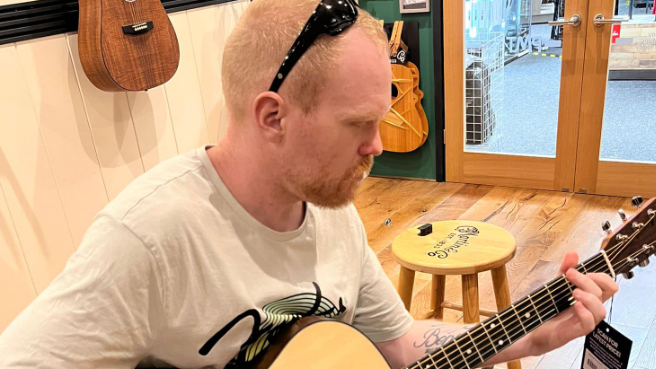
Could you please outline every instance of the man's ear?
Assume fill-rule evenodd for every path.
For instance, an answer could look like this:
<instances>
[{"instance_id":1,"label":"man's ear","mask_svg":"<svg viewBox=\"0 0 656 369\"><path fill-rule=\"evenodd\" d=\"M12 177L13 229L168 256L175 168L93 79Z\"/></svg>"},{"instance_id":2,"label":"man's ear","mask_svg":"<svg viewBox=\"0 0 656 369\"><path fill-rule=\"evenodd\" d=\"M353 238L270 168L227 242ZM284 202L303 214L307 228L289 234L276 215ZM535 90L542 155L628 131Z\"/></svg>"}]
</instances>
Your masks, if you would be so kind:
<instances>
[{"instance_id":1,"label":"man's ear","mask_svg":"<svg viewBox=\"0 0 656 369\"><path fill-rule=\"evenodd\" d=\"M253 114L257 129L271 142L280 142L285 134L285 126L282 122L283 118L288 114L288 106L280 95L271 91L267 91L259 94L254 100L253 105Z\"/></svg>"}]
</instances>

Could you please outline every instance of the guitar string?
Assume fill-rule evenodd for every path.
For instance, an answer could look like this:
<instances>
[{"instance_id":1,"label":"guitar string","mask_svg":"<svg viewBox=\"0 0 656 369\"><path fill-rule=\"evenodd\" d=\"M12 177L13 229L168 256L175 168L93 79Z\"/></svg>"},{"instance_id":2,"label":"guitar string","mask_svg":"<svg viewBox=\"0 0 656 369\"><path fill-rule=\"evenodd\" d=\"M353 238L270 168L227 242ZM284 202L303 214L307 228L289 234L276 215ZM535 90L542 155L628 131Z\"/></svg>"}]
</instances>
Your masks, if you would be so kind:
<instances>
[{"instance_id":1,"label":"guitar string","mask_svg":"<svg viewBox=\"0 0 656 369\"><path fill-rule=\"evenodd\" d=\"M557 308L558 304L564 302L563 298L568 296L567 290L571 290L572 285L565 278L561 277L553 282L551 285L558 283L563 284L562 286L558 286L555 291L551 291L548 286L544 286L547 288L540 291L543 295L545 290L552 293L556 294L557 298L551 298L550 301L554 304L556 315L560 313ZM620 255L621 250L630 244L644 228L644 225L643 227L635 231L628 239L620 241L621 242L609 248L609 252L606 254L611 255L611 260L615 260L616 257ZM604 267L608 267L608 265L604 265L604 260L600 258L601 254L599 253L588 261L590 264L595 263L589 268L595 272L602 271ZM521 327L516 324L514 327L509 325L508 330L513 329L510 336L505 329L503 331L507 337L511 340L511 335L515 333L521 333L521 331L525 331L527 335L528 333L523 325ZM499 314L495 315L496 319L503 324L503 320L502 316L510 311L514 310L516 315L520 316L522 314L518 314L517 307L513 305L513 309L509 309ZM548 301L543 302L536 306L532 303L534 308L538 313L538 308L543 309L546 305L550 305ZM420 361L416 362L421 365L433 359L430 354L429 357L420 362ZM484 328L482 324L480 324L479 327L467 333L470 335L480 330L480 328ZM520 306L521 311L523 312L531 309L531 305L527 305L523 307ZM583 270L589 272L585 266L585 262L578 265L577 270L581 267L583 267ZM464 334L454 341L457 350L458 348L457 341L466 336ZM494 346L491 344L486 344L486 347L483 349L487 349L486 354L490 352L489 348ZM503 335L500 330L497 330L497 333L492 332L496 339L496 334L500 334L503 339ZM645 224L645 226L652 222L655 217L651 217ZM472 340L472 344L476 350L480 353L480 349L476 347ZM490 333L486 331L484 332L478 332L481 333L485 333L491 339ZM547 297L546 295L536 300L541 301ZM527 299L523 299L520 303L525 303ZM540 326L540 325L534 326L530 331ZM568 288L560 292L560 289L566 287ZM451 355L446 353L446 351L442 350L445 355ZM554 311L550 307L548 311ZM452 353L458 353L455 349ZM554 316L547 318L548 320L554 317ZM463 361L467 360L463 356ZM649 244L653 245L656 241ZM626 264L628 262L625 261L622 263ZM600 265L602 268L597 270ZM565 280L565 284L561 283ZM566 292L563 296L562 292ZM507 328L503 325L502 328ZM481 334L480 336L486 337ZM519 320L521 325L521 318L520 320Z\"/></svg>"},{"instance_id":2,"label":"guitar string","mask_svg":"<svg viewBox=\"0 0 656 369\"><path fill-rule=\"evenodd\" d=\"M553 309L549 307L544 316L545 321L549 320L556 317L560 313L557 309ZM513 336L519 334L520 338L523 337L522 330L518 329L511 328L510 329L510 336ZM535 324L527 330L527 334L531 332L541 326L541 324ZM557 306L561 306L561 304L566 300L561 296L559 296L557 302L556 301ZM485 355L492 354L492 350L489 350L489 347L486 347L487 351L484 352ZM569 305L564 307L569 308ZM626 265L626 262L622 263ZM567 297L567 295L563 297Z\"/></svg>"},{"instance_id":3,"label":"guitar string","mask_svg":"<svg viewBox=\"0 0 656 369\"><path fill-rule=\"evenodd\" d=\"M429 364L423 368L429 368L433 365L433 367L438 368L438 364L448 364L451 368L455 368L453 364L459 365L463 362L469 368L468 362L462 354L452 357L453 354L458 354L458 351L462 351L462 348L469 344L480 354L486 354L493 352L497 352L492 343L487 343L488 340L485 341L485 346L483 346L483 351L477 347L471 338L469 343L465 342L462 346L458 346L458 341L467 336L463 334L449 344L449 346L455 345L456 349L447 354L446 349L439 351L444 353L444 358L440 358L436 359L432 354L422 361L418 361L412 366L407 368L416 368L418 364L420 369L424 363L429 363ZM498 329L494 332L490 333L488 330L477 336L482 337L488 336L490 342L497 341L500 337L504 342L506 337L508 338L508 342L514 343L511 337L515 336L518 334L524 336L521 332L527 332L526 335L543 324L534 325L527 330L522 326L515 324L509 324L507 328L502 322L502 331ZM544 317L547 321L559 314L558 309L554 310L552 307L548 307L546 312L544 309L550 303L546 302L536 307L536 311L540 310L543 313L538 313L540 317ZM559 293L557 296L556 301L557 305L563 303L569 294L567 293L568 289L564 289L565 294ZM523 312L531 309L531 305L526 305L526 307L521 310ZM480 328L469 332L473 337L473 333L481 329ZM545 314L551 314L556 310L556 314L549 316ZM496 317L498 321L503 322L497 315ZM480 358L475 358L474 361L475 363ZM435 356L438 356L439 352L435 352ZM602 262L597 265L604 265ZM430 364L429 361L434 363L435 364ZM531 324L538 322L534 321ZM493 319L492 317L488 321ZM503 348L504 350L507 346Z\"/></svg>"},{"instance_id":4,"label":"guitar string","mask_svg":"<svg viewBox=\"0 0 656 369\"><path fill-rule=\"evenodd\" d=\"M623 241L615 245L609 249L609 254L615 254L611 257L614 259L618 256L621 249L629 244L630 242L624 243L624 239ZM598 254L592 258L587 262L596 264L589 268L592 270L599 271L604 269L595 270L600 266L604 267L605 266L602 259L599 260L600 254ZM510 340L512 338L510 336L516 333L521 333L522 330L526 331L525 327L522 325L520 330L520 326L515 326L511 333L509 336L506 330L503 331ZM488 332L483 332L491 339L492 336L494 336L496 341L497 335L501 335L501 338L503 338L503 334L500 330L496 330L498 331L495 333L494 331L491 337ZM557 300L559 304L563 302L562 297L562 291L557 292L557 298L552 300ZM641 232L641 228L633 234L630 240L631 241ZM492 351L488 349L493 346L486 343L486 347L483 348L486 349L485 354L486 354ZM526 305L525 307L520 307L522 312L526 311L527 309L530 310L530 305ZM548 305L548 301L539 305L539 309L542 309L546 305ZM563 286L559 286L557 290L558 290L562 287L568 287L568 289L572 288L566 285L570 283L565 280L566 284ZM562 277L551 284L561 282L564 280ZM477 348L472 340L472 345L478 351L480 357L480 349ZM425 363L429 360L425 360L416 362L421 365ZM457 341L461 339L464 335L464 334L454 341L457 347ZM530 331L535 329L542 324L534 326L532 329L529 325ZM479 331L481 327L469 332L470 336L472 332ZM503 315L504 312L496 317L502 323L502 319L498 318ZM431 355L428 359L434 362L434 359ZM585 265L585 262L576 267L578 268ZM442 350L446 356L448 355L445 350ZM546 319L552 319L555 315L548 318ZM647 223L651 222L653 218L651 218ZM656 243L656 241L649 244L652 245ZM559 313L556 307L556 315ZM511 310L509 309L505 312L510 312ZM564 297L567 297L568 294L566 293ZM514 327L508 327L509 330ZM596 263L594 259L598 259ZM514 308L517 313L516 306ZM550 307L549 311L553 311ZM483 334L479 336L485 337ZM461 360L466 362L465 359ZM626 264L626 261L622 263ZM567 289L563 291L567 292ZM501 327L505 329L505 326ZM451 354L455 351L457 353L455 349ZM584 270L586 269L584 266ZM521 325L521 319L520 322ZM457 362L459 364L461 363Z\"/></svg>"},{"instance_id":5,"label":"guitar string","mask_svg":"<svg viewBox=\"0 0 656 369\"><path fill-rule=\"evenodd\" d=\"M548 295L544 293L544 289L534 296L538 297L532 302L533 306L525 303L533 300L524 299L518 305L513 308L519 316L517 308L523 313L528 310L529 311L534 308L539 315L538 310L541 310L553 300L550 299L545 301ZM568 292L571 288L568 282L566 284L562 284L563 278L561 277L552 282L551 286L560 283L560 284L553 292L556 296L561 297L563 292ZM471 331L470 334L474 334L479 333L479 336L486 337L482 334L490 335L482 325ZM504 315L511 312L513 310L509 309L494 316L502 325L504 321ZM596 268L597 266L602 265L601 260L597 260L596 264L591 268ZM535 305L535 301L537 301L538 305ZM593 258L590 262L594 262ZM452 350L452 354L456 350ZM501 330L496 332L501 333ZM542 297L538 294L544 295ZM598 259L598 256L594 257ZM495 335L494 331L492 335ZM428 360L424 360L425 363Z\"/></svg>"},{"instance_id":6,"label":"guitar string","mask_svg":"<svg viewBox=\"0 0 656 369\"><path fill-rule=\"evenodd\" d=\"M514 333L519 333L521 336L521 330L526 331L525 327L523 326L522 325L521 329L515 329L511 331L511 335L508 335L507 331L502 331L505 332L507 337L510 339L510 336L516 334ZM431 355L429 355L428 359L434 363L433 365L437 365L437 363L443 361L442 359L438 359L436 363L435 358ZM495 336L495 341L499 333L503 339L503 335L504 336L500 330L497 330L497 333L492 332L494 333L491 335ZM486 355L492 351L488 349L493 346L491 345L487 345L486 343L486 347L484 347L484 349L488 350L484 352ZM480 351L472 340L470 343L471 343L475 350L476 349L479 353L479 357L480 355ZM603 267L604 266L603 261L600 260L600 262L595 264L596 265L592 268L595 268L600 265ZM532 331L540 326L542 324L538 324L533 327L529 327L529 331ZM562 297L562 294L558 294L558 303L562 303L564 300L560 297ZM429 361L428 360L424 360L422 361L417 361L417 364L421 365ZM616 266L616 267L621 266L628 264L627 260L617 265ZM558 311L556 314L552 316L547 318L547 320L548 320L558 315ZM633 257L641 252L642 251L639 251L635 253L630 256ZM591 263L594 259L593 258L597 258L600 256L598 255L592 258L591 257L590 261ZM457 339L455 340L457 341L464 337L464 334ZM467 365L466 359L463 356L463 362ZM545 304L541 304L539 309L542 309L545 305ZM454 362L460 365L460 361L456 361L454 358ZM656 242L656 241L653 242L648 245L653 246ZM491 340L491 337L487 331L486 333L489 337ZM443 349L442 352L444 352L444 355L447 355L445 351ZM548 309L553 312L552 308ZM426 367L426 368L430 367L430 364ZM603 270L601 269L599 270L595 270L598 271ZM567 293L566 295L563 297L567 297ZM517 325L515 328L519 328ZM510 330L513 327L509 327ZM470 333L475 331L476 330L469 332ZM450 366L452 362L449 362ZM457 342L455 344L457 347ZM416 367L416 365L411 367ZM546 303L547 306L549 304L547 303ZM529 308L529 306L526 307ZM453 366L450 367L453 368ZM618 250L613 250L616 251ZM615 257L617 256L616 254ZM465 345L467 344L466 342ZM474 359L477 360L479 359Z\"/></svg>"},{"instance_id":7,"label":"guitar string","mask_svg":"<svg viewBox=\"0 0 656 369\"><path fill-rule=\"evenodd\" d=\"M501 328L491 332L481 325L477 328L468 332L473 336L483 337L488 336L491 342L501 338L505 341L506 336L511 341L515 333L520 333L526 327L517 325L514 330L511 325L505 326L502 315L496 315L487 321L488 324L494 324L494 318L501 324ZM545 314L544 307L548 305L551 300L549 300L534 306L522 304L517 311L517 306L515 306L516 315L521 316L519 312L523 313L535 309L537 314L541 317ZM482 349L474 346L480 354L482 350L486 350L483 353L487 354L494 349L494 344L486 342ZM459 364L465 361L465 358L460 359L461 356L456 355L455 358L451 358L450 362ZM569 289L569 287L558 292L557 295L559 299L563 296L562 292L565 292L565 298ZM451 353L447 353L445 348L444 354L451 356L458 353L457 350L450 349ZM421 361L416 362L421 365L429 361L425 359ZM452 342L458 345L459 339L465 336L461 336ZM439 363L444 360L440 359L435 362ZM565 287L560 285L559 289ZM541 297L538 301L544 300ZM523 303L529 300L523 300L522 303ZM556 281L559 282L563 280L561 279ZM553 308L549 307L550 312ZM505 312L511 311L510 309Z\"/></svg>"},{"instance_id":8,"label":"guitar string","mask_svg":"<svg viewBox=\"0 0 656 369\"><path fill-rule=\"evenodd\" d=\"M653 221L656 217L652 216L645 224L642 228L637 229L632 235L625 240L621 240L618 244L612 246L609 250L608 254L611 255L611 260L615 260L619 256L620 252L634 240L637 235L641 233L643 229ZM567 292L567 288L563 291L559 291L561 287L567 287L571 291L571 286L569 282L565 279L561 277L554 281L551 285L565 281L564 286L560 286L556 288L558 298L551 298L552 301L558 300L560 304L563 300L559 300L562 297L561 292ZM589 259L588 263L595 263L589 268L594 270L600 266L604 267L609 265L604 265L604 260L599 258L602 254L598 254ZM521 316L517 312L517 307L513 305L513 309L506 309L506 311L496 315L497 319L501 322L503 322L502 316L510 311L514 310L516 315ZM524 307L520 306L522 312L530 309L532 305L527 305ZM585 266L585 262L577 266L577 270L582 266L584 271L588 272ZM543 303L538 306L541 310L545 305L549 305L548 301ZM544 293L545 289L548 292L552 292L547 285L546 288L539 292ZM469 334L477 332L482 326L469 332ZM556 308L556 315L560 313L555 302L553 302ZM537 313L537 309L531 299L531 303L536 311ZM517 329L511 333L521 332L521 330ZM537 301L543 300L547 296L545 296L538 299ZM656 243L656 240L648 245L652 246ZM457 347L457 340L465 335L460 335L462 336L454 341ZM640 253L639 251L630 256L633 256ZM510 340L510 337L504 329L506 335ZM527 301L525 299L519 303L523 303ZM522 330L526 331L524 326L522 325ZM489 336L489 334L486 330L484 333ZM603 271L603 268L595 271ZM537 328L540 325L533 327L533 329ZM478 349L474 343L474 348ZM424 363L428 360L425 360L421 363ZM598 259L596 263L594 259ZM566 293L564 297L567 297L567 293ZM499 335L502 331L498 331ZM491 351L489 349L486 353ZM553 318L552 316L547 319ZM521 325L521 318L520 320L519 320ZM501 327L505 329L505 326ZM510 330L513 327L509 327ZM457 350L452 350L455 352ZM493 335L495 334L493 331ZM447 355L445 351L445 355Z\"/></svg>"}]
</instances>

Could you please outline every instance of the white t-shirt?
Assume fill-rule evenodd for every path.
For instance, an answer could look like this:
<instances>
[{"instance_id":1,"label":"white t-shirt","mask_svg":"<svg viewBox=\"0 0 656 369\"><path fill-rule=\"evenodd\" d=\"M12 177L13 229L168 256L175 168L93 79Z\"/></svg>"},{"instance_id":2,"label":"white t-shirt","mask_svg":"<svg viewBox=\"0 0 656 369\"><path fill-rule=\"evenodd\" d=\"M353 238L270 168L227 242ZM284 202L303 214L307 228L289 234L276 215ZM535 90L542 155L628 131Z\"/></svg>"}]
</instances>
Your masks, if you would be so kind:
<instances>
[{"instance_id":1,"label":"white t-shirt","mask_svg":"<svg viewBox=\"0 0 656 369\"><path fill-rule=\"evenodd\" d=\"M391 340L406 333L413 322L367 243L365 230L353 205L337 210L325 210L308 203L302 227L292 232L276 232L261 224L242 208L222 182L203 147L163 163L134 181L98 215L64 270L38 298L16 318L0 337L0 368L133 368L137 365L190 368L236 366L255 357L284 323L306 315L318 315L338 319L354 325L375 342Z\"/></svg>"}]
</instances>

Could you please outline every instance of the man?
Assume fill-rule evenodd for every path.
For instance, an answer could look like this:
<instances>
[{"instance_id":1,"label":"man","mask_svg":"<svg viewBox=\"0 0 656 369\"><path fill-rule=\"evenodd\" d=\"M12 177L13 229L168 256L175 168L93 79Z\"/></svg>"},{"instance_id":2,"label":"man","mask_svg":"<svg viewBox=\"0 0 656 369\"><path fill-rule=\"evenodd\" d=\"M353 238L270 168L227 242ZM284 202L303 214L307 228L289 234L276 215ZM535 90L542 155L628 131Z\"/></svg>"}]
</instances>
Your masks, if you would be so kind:
<instances>
[{"instance_id":1,"label":"man","mask_svg":"<svg viewBox=\"0 0 656 369\"><path fill-rule=\"evenodd\" d=\"M366 241L364 228L351 202L374 157L382 152L378 123L388 109L391 76L384 32L375 20L348 0L328 0L317 6L317 0L255 0L240 19L225 46L222 75L230 122L226 135L216 147L202 148L165 162L133 182L98 215L62 274L0 335L0 368L128 368L152 365L190 368L211 367L240 367L258 356L284 324L303 316L318 315L350 322L374 341L394 368L413 362L435 347L427 347L424 338L428 332L442 343L463 328L433 321L414 321L407 312ZM590 331L606 315L602 302L618 289L611 279L603 275L584 276L570 269L566 277L577 286L575 307L532 333L495 357L489 364L544 353ZM569 255L563 264L563 271L576 264L576 255Z\"/></svg>"}]
</instances>

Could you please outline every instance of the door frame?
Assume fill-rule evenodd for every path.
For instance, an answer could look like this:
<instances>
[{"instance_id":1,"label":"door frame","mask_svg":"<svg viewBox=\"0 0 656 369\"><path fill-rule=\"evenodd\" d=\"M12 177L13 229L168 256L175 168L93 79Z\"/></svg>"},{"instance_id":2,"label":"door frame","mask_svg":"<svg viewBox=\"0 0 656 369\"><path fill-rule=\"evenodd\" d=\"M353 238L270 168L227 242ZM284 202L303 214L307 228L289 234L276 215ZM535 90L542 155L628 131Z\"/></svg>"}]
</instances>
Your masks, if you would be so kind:
<instances>
[{"instance_id":1,"label":"door frame","mask_svg":"<svg viewBox=\"0 0 656 369\"><path fill-rule=\"evenodd\" d=\"M645 197L656 197L656 165L636 162L600 160L600 152L607 86L608 74L608 64L610 53L612 28L610 24L598 27L591 22L588 26L588 42L586 46L585 67L583 82L583 89L586 93L586 98L582 99L580 119L580 134L576 167L575 188L576 192L617 196L632 196L641 195ZM593 19L595 15L601 13L607 20L614 17L615 0L595 0L590 3L587 19ZM640 145L655 144L648 142L642 142L636 137L635 149L639 150Z\"/></svg>"},{"instance_id":2,"label":"door frame","mask_svg":"<svg viewBox=\"0 0 656 369\"><path fill-rule=\"evenodd\" d=\"M464 152L465 86L464 54L465 50L464 28L465 10L465 0L451 0L443 2L444 56L445 143L446 181L521 187L565 191L572 191L574 187L579 121L585 52L586 35L588 27L588 0L568 0L565 11L565 19L570 17L577 12L582 18L580 26L575 28L566 26L563 38L563 51L558 120L556 158L513 155Z\"/></svg>"}]
</instances>

